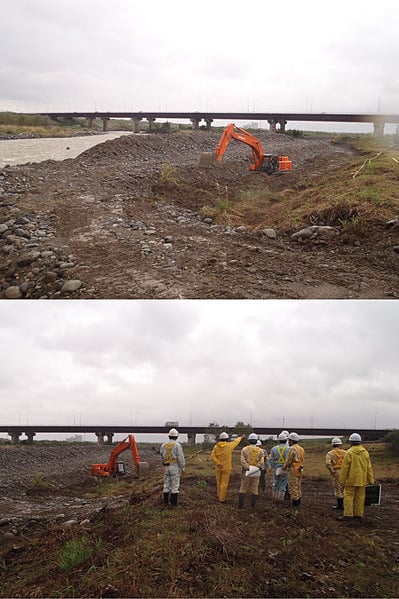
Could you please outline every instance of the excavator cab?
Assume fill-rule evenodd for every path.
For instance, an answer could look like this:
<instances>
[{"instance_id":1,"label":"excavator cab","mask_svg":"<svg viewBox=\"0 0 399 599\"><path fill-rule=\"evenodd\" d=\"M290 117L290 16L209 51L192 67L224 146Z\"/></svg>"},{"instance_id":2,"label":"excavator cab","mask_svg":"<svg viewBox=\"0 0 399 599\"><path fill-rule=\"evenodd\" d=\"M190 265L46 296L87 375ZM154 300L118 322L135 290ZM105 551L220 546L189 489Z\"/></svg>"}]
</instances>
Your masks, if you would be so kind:
<instances>
[{"instance_id":1,"label":"excavator cab","mask_svg":"<svg viewBox=\"0 0 399 599\"><path fill-rule=\"evenodd\" d=\"M264 172L268 174L269 175L271 175L279 171L279 155L265 154L262 161L260 168L259 167L260 172Z\"/></svg>"}]
</instances>

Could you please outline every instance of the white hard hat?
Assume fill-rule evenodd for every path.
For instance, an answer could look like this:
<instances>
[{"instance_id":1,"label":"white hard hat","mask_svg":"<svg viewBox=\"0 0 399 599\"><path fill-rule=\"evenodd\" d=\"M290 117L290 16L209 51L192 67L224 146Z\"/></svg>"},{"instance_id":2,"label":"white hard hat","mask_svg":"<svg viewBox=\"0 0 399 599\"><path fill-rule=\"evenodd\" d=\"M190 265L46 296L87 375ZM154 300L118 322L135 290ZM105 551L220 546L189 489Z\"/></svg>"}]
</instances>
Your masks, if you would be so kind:
<instances>
[{"instance_id":1,"label":"white hard hat","mask_svg":"<svg viewBox=\"0 0 399 599\"><path fill-rule=\"evenodd\" d=\"M362 439L361 438L360 434L356 433L354 433L350 435L349 440L351 442L361 442Z\"/></svg>"},{"instance_id":2,"label":"white hard hat","mask_svg":"<svg viewBox=\"0 0 399 599\"><path fill-rule=\"evenodd\" d=\"M285 430L284 430L279 434L284 435L286 436L287 439L289 435L289 431Z\"/></svg>"},{"instance_id":3,"label":"white hard hat","mask_svg":"<svg viewBox=\"0 0 399 599\"><path fill-rule=\"evenodd\" d=\"M229 437L228 433L224 432L221 432L219 436L219 440L227 440Z\"/></svg>"},{"instance_id":4,"label":"white hard hat","mask_svg":"<svg viewBox=\"0 0 399 599\"><path fill-rule=\"evenodd\" d=\"M299 435L295 432L293 432L288 435L288 439L292 440L293 441L298 442L299 440Z\"/></svg>"},{"instance_id":5,"label":"white hard hat","mask_svg":"<svg viewBox=\"0 0 399 599\"><path fill-rule=\"evenodd\" d=\"M283 431L278 435L277 439L281 441L286 441L288 438L289 433L287 431Z\"/></svg>"},{"instance_id":6,"label":"white hard hat","mask_svg":"<svg viewBox=\"0 0 399 599\"><path fill-rule=\"evenodd\" d=\"M259 438L256 443L257 446L261 446L262 444L262 442Z\"/></svg>"},{"instance_id":7,"label":"white hard hat","mask_svg":"<svg viewBox=\"0 0 399 599\"><path fill-rule=\"evenodd\" d=\"M334 437L331 442L331 445L342 445L342 442L340 438L336 437Z\"/></svg>"},{"instance_id":8,"label":"white hard hat","mask_svg":"<svg viewBox=\"0 0 399 599\"><path fill-rule=\"evenodd\" d=\"M255 433L251 433L248 437L248 439L249 441L254 440L258 441L258 437Z\"/></svg>"},{"instance_id":9,"label":"white hard hat","mask_svg":"<svg viewBox=\"0 0 399 599\"><path fill-rule=\"evenodd\" d=\"M178 437L179 433L177 429L173 428L169 430L168 435L170 437Z\"/></svg>"}]
</instances>

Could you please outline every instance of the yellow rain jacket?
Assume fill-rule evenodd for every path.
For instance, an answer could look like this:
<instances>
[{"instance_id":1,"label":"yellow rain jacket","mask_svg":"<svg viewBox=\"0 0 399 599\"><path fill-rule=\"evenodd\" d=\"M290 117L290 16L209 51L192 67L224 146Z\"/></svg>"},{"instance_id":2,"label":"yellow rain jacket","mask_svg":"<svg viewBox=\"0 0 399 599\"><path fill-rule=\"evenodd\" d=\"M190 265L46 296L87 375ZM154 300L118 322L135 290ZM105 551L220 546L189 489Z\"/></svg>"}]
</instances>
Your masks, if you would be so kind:
<instances>
[{"instance_id":1,"label":"yellow rain jacket","mask_svg":"<svg viewBox=\"0 0 399 599\"><path fill-rule=\"evenodd\" d=\"M346 453L346 450L339 448L334 448L327 453L326 458L326 467L332 474L335 470L339 470L342 466L342 463Z\"/></svg>"},{"instance_id":2,"label":"yellow rain jacket","mask_svg":"<svg viewBox=\"0 0 399 599\"><path fill-rule=\"evenodd\" d=\"M341 484L349 486L354 486L359 487L374 483L374 476L370 458L368 451L361 445L353 445L346 453L342 465L339 479Z\"/></svg>"},{"instance_id":3,"label":"yellow rain jacket","mask_svg":"<svg viewBox=\"0 0 399 599\"><path fill-rule=\"evenodd\" d=\"M243 438L242 436L232 441L218 441L214 447L211 454L211 458L216 466L222 465L222 470L226 471L231 472L232 468L232 454L234 450L239 444Z\"/></svg>"}]
</instances>

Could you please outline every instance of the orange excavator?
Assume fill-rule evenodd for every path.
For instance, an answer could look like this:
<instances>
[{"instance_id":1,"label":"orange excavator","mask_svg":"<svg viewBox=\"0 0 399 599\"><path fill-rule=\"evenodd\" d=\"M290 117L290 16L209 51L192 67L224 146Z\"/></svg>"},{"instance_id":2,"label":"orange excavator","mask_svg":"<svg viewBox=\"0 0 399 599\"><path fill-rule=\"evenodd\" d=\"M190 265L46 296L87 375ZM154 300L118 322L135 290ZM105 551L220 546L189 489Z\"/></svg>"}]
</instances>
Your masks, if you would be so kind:
<instances>
[{"instance_id":1,"label":"orange excavator","mask_svg":"<svg viewBox=\"0 0 399 599\"><path fill-rule=\"evenodd\" d=\"M102 464L92 464L90 468L90 474L94 476L109 477L123 476L125 473L125 466L122 461L118 461L118 457L121 453L130 448L133 461L133 466L137 476L146 475L149 471L149 463L141 461L134 436L131 433L130 435L117 444L112 451L108 463Z\"/></svg>"},{"instance_id":2,"label":"orange excavator","mask_svg":"<svg viewBox=\"0 0 399 599\"><path fill-rule=\"evenodd\" d=\"M282 156L270 154L266 154L259 140L254 136L245 130L232 123L226 127L216 148L212 154L203 154L200 161L201 165L209 164L217 161L221 161L228 145L232 139L242 142L250 146L252 150L253 163L249 168L250 171L264 172L270 175L280 172L286 172L292 170L292 161L286 156Z\"/></svg>"}]
</instances>

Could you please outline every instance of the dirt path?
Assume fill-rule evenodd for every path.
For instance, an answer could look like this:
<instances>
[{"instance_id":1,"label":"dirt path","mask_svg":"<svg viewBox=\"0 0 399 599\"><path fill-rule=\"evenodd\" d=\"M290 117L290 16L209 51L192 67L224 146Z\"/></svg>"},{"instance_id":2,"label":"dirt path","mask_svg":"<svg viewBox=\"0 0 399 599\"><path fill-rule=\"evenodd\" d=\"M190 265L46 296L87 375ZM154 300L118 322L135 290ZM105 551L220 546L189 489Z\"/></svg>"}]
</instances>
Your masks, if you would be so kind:
<instances>
[{"instance_id":1,"label":"dirt path","mask_svg":"<svg viewBox=\"0 0 399 599\"><path fill-rule=\"evenodd\" d=\"M201 169L198 165L200 153L214 149L219 135L201 133L160 136L128 136L96 146L72 160L11 167L0 171L0 221L1 241L0 292L7 298L19 297L144 298L382 298L397 296L397 258L382 234L358 246L338 242L301 244L290 239L289 232L279 231L276 239L270 239L261 232L243 228L216 225L199 212L204 205L217 205L227 185L228 193L250 189L255 179L271 191L294 187L339 167L350 158L349 150L326 140L293 139L283 135L267 136L262 141L269 152L289 155L294 161L294 171L282 177L248 173L251 152L242 144L231 144L222 164L213 169ZM179 184L159 184L162 167L166 163L175 168ZM64 285L67 280L77 281L70 292Z\"/></svg>"}]
</instances>

